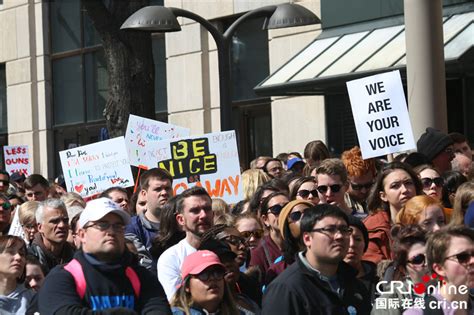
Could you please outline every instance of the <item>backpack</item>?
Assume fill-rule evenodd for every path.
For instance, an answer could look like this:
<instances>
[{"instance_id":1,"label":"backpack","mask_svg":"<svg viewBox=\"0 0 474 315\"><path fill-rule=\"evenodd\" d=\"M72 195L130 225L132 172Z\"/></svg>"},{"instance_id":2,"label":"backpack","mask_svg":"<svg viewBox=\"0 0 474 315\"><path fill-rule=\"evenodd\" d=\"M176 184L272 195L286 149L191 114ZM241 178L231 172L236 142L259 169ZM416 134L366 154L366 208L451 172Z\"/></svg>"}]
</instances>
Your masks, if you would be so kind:
<instances>
[{"instance_id":1,"label":"backpack","mask_svg":"<svg viewBox=\"0 0 474 315\"><path fill-rule=\"evenodd\" d=\"M86 282L82 266L78 260L73 259L63 267L64 269L70 273L73 277L76 285L76 291L80 298L83 299L85 295L86 289ZM135 296L138 298L140 294L141 284L138 276L134 270L129 266L125 270L126 275L132 285Z\"/></svg>"}]
</instances>

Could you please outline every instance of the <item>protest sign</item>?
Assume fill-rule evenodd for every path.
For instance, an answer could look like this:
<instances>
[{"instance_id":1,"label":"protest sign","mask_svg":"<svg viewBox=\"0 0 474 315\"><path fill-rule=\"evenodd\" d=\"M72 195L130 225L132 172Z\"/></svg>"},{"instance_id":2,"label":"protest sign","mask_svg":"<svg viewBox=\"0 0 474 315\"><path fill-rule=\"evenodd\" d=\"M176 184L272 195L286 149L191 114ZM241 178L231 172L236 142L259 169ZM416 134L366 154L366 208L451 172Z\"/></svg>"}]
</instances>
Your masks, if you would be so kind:
<instances>
[{"instance_id":1,"label":"protest sign","mask_svg":"<svg viewBox=\"0 0 474 315\"><path fill-rule=\"evenodd\" d=\"M31 174L30 159L29 160L28 145L19 145L17 146L3 146L4 151L5 169L10 175L16 172L29 176Z\"/></svg>"},{"instance_id":2,"label":"protest sign","mask_svg":"<svg viewBox=\"0 0 474 315\"><path fill-rule=\"evenodd\" d=\"M241 200L242 188L242 184L240 178L240 168L235 131L228 131L208 134L175 140L168 139L156 143L155 147L157 151L162 152L161 159L155 160L154 164L145 165L150 168L159 166L158 167L168 170L173 177L173 187L175 195L181 193L182 191L195 185L203 187L207 190L211 197L216 197L224 199L228 203L235 203Z\"/></svg>"},{"instance_id":3,"label":"protest sign","mask_svg":"<svg viewBox=\"0 0 474 315\"><path fill-rule=\"evenodd\" d=\"M352 110L362 155L364 159L397 152L410 150L416 148L409 117L401 79L399 71L398 70L351 81L346 83L349 94Z\"/></svg>"},{"instance_id":4,"label":"protest sign","mask_svg":"<svg viewBox=\"0 0 474 315\"><path fill-rule=\"evenodd\" d=\"M78 193L84 197L90 196L99 193L108 188L114 186L126 187L133 186L134 182L123 136L112 139L59 152L60 156L63 173L68 191Z\"/></svg>"},{"instance_id":5,"label":"protest sign","mask_svg":"<svg viewBox=\"0 0 474 315\"><path fill-rule=\"evenodd\" d=\"M190 136L190 129L149 119L134 115L130 115L125 136L126 144L131 165L137 166L141 165L152 164L156 165L156 162L160 155L160 152L156 150L155 146L157 142L166 139L175 139Z\"/></svg>"},{"instance_id":6,"label":"protest sign","mask_svg":"<svg viewBox=\"0 0 474 315\"><path fill-rule=\"evenodd\" d=\"M19 221L19 210L20 206L17 206L8 232L8 235L14 235L24 239L24 232Z\"/></svg>"}]
</instances>

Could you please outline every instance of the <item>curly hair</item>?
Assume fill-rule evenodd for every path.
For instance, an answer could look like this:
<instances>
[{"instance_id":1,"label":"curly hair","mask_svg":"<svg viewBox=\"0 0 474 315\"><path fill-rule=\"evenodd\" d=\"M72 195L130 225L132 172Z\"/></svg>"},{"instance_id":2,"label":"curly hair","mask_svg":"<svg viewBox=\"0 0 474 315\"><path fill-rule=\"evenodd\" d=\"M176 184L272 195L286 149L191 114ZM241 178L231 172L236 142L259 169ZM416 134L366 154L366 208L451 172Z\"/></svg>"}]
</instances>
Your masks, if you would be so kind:
<instances>
[{"instance_id":1,"label":"curly hair","mask_svg":"<svg viewBox=\"0 0 474 315\"><path fill-rule=\"evenodd\" d=\"M400 280L405 277L407 272L406 267L409 259L408 254L412 246L417 243L421 243L426 244L426 232L417 225L408 225L404 226L398 225L394 225L391 231L392 236L394 240L393 246L392 248L394 260L394 265L395 271L393 276L393 280Z\"/></svg>"},{"instance_id":2,"label":"curly hair","mask_svg":"<svg viewBox=\"0 0 474 315\"><path fill-rule=\"evenodd\" d=\"M376 172L376 167L374 158L364 160L362 157L360 147L356 146L351 149L343 152L341 159L347 170L348 175L352 177L357 177L362 176L370 172L375 176Z\"/></svg>"}]
</instances>

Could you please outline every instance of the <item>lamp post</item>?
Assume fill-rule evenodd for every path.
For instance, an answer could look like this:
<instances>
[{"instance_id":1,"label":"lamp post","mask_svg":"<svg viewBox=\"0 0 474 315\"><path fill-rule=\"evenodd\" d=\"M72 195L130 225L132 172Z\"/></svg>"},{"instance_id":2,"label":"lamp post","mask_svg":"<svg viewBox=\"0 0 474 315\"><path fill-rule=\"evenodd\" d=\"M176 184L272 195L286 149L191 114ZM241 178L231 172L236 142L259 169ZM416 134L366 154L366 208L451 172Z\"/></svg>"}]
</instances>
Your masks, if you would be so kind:
<instances>
[{"instance_id":1,"label":"lamp post","mask_svg":"<svg viewBox=\"0 0 474 315\"><path fill-rule=\"evenodd\" d=\"M157 32L170 32L182 30L176 17L184 17L195 21L205 28L212 36L215 40L218 54L220 105L221 131L232 130L232 121L231 117L232 109L231 61L231 51L232 37L239 25L245 21L252 18L265 17L263 29L273 29L314 24L320 23L319 18L313 13L302 6L288 3L278 5L272 5L259 8L248 12L241 16L223 33L216 28L212 23L200 16L192 12L183 9L177 8L158 6L148 6L141 9L134 13L125 21L121 27L123 29Z\"/></svg>"}]
</instances>

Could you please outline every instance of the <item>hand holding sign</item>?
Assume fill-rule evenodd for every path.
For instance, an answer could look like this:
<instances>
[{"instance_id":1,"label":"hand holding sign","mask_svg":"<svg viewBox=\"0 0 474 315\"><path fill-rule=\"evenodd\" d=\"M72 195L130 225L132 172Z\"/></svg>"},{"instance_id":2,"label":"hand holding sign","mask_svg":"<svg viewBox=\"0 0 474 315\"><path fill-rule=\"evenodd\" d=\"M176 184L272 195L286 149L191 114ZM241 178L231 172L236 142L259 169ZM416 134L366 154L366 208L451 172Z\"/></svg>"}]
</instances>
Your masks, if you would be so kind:
<instances>
[{"instance_id":1,"label":"hand holding sign","mask_svg":"<svg viewBox=\"0 0 474 315\"><path fill-rule=\"evenodd\" d=\"M364 159L397 152L409 150L416 148L413 136L399 71L393 71L391 72L372 76L347 82L347 86L361 150Z\"/></svg>"}]
</instances>

